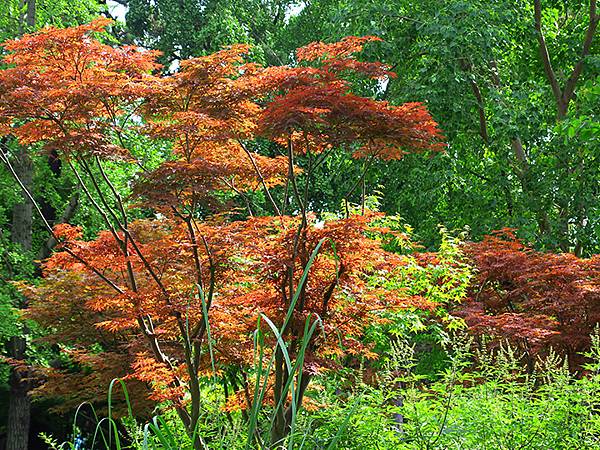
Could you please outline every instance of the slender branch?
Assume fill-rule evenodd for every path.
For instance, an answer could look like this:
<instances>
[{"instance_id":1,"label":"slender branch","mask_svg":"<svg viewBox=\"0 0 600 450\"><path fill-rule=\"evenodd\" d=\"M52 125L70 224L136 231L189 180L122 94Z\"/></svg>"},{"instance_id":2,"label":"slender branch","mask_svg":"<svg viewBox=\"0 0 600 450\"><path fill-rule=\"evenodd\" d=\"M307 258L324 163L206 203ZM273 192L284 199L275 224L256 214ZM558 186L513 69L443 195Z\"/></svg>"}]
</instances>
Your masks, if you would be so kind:
<instances>
[{"instance_id":1,"label":"slender branch","mask_svg":"<svg viewBox=\"0 0 600 450\"><path fill-rule=\"evenodd\" d=\"M335 290L338 285L340 277L344 274L345 270L346 270L344 264L342 263L339 268L336 274L335 278L330 284L325 293L323 297L323 301L321 309L321 318L325 318L327 314L328 307L329 301L330 301Z\"/></svg>"},{"instance_id":2,"label":"slender branch","mask_svg":"<svg viewBox=\"0 0 600 450\"><path fill-rule=\"evenodd\" d=\"M210 308L213 300L216 278L216 267L207 241L205 237L201 236L202 241L209 260L209 268L210 274L208 295L205 295L206 307L207 312ZM191 334L192 339L197 340L203 335L206 330L206 326L207 319L203 318L197 325Z\"/></svg>"},{"instance_id":3,"label":"slender branch","mask_svg":"<svg viewBox=\"0 0 600 450\"><path fill-rule=\"evenodd\" d=\"M477 107L479 119L479 133L485 144L489 146L489 137L485 112L485 106L483 97L481 91L473 73L473 66L470 60L466 58L460 58L460 64L464 72L468 75L470 87L477 102ZM492 75L494 78L494 72L492 69Z\"/></svg>"},{"instance_id":4,"label":"slender branch","mask_svg":"<svg viewBox=\"0 0 600 450\"><path fill-rule=\"evenodd\" d=\"M564 87L562 100L565 107L564 115L567 113L566 109L573 96L576 85L584 67L585 58L589 55L598 24L600 20L600 16L597 12L597 4L596 0L590 0L589 15L589 21L583 43L579 61L576 64Z\"/></svg>"},{"instance_id":5,"label":"slender branch","mask_svg":"<svg viewBox=\"0 0 600 450\"><path fill-rule=\"evenodd\" d=\"M585 59L589 55L600 17L597 12L597 0L590 0L589 13L589 21L584 38L580 56L565 84L564 89L561 88L552 65L547 45L542 29L542 13L541 0L534 0L534 17L535 27L540 48L540 53L544 67L545 72L553 92L557 105L557 117L560 121L566 116L569 104L573 97L576 86L584 67Z\"/></svg>"},{"instance_id":6,"label":"slender branch","mask_svg":"<svg viewBox=\"0 0 600 450\"><path fill-rule=\"evenodd\" d=\"M0 150L0 158L6 166L7 166L13 177L17 182L24 193L32 203L36 211L45 227L51 235L56 241L59 241L59 237L55 234L53 229L44 216L39 206L28 189L23 183L15 171L7 156L2 152ZM65 246L62 249L93 272L112 288L120 294L125 293L122 289L109 279L96 268L94 267L86 260L72 251L72 250Z\"/></svg>"},{"instance_id":7,"label":"slender branch","mask_svg":"<svg viewBox=\"0 0 600 450\"><path fill-rule=\"evenodd\" d=\"M184 219L187 226L188 232L192 246L192 252L194 261L195 269L197 273L197 278L196 282L203 291L204 289L204 285L202 277L202 267L198 251L198 244L195 233L194 227L192 223L193 219L191 214Z\"/></svg>"},{"instance_id":8,"label":"slender branch","mask_svg":"<svg viewBox=\"0 0 600 450\"><path fill-rule=\"evenodd\" d=\"M109 187L116 201L122 216L123 223L126 228L128 225L128 220L123 203L122 198L107 175L104 169L98 156L96 156L95 159L100 172L105 182Z\"/></svg>"},{"instance_id":9,"label":"slender branch","mask_svg":"<svg viewBox=\"0 0 600 450\"><path fill-rule=\"evenodd\" d=\"M343 196L345 204L346 214L348 218L350 214L348 205L349 201L349 197L353 194L357 187L362 184L365 177L371 165L374 160L376 155L372 154L365 162L363 166L362 172L360 176L352 186L350 190Z\"/></svg>"},{"instance_id":10,"label":"slender branch","mask_svg":"<svg viewBox=\"0 0 600 450\"><path fill-rule=\"evenodd\" d=\"M288 176L292 187L292 191L296 200L301 211L303 225L307 223L306 210L306 206L302 196L300 194L296 180L294 172L294 153L292 140L288 139Z\"/></svg>"},{"instance_id":11,"label":"slender branch","mask_svg":"<svg viewBox=\"0 0 600 450\"><path fill-rule=\"evenodd\" d=\"M541 56L545 72L552 89L552 91L558 106L561 107L562 97L562 92L552 65L548 49L542 29L542 15L541 0L534 0L534 20L537 37L540 48L540 56Z\"/></svg>"},{"instance_id":12,"label":"slender branch","mask_svg":"<svg viewBox=\"0 0 600 450\"><path fill-rule=\"evenodd\" d=\"M79 205L79 191L76 191L71 197L63 213L59 219L56 223L68 223L75 213ZM46 241L40 249L37 255L37 259L41 261L49 257L53 248L57 245L58 242L52 234Z\"/></svg>"},{"instance_id":13,"label":"slender branch","mask_svg":"<svg viewBox=\"0 0 600 450\"><path fill-rule=\"evenodd\" d=\"M262 185L266 195L268 199L272 205L277 215L281 216L282 215L280 210L271 194L269 189L263 176L252 154L246 146L239 139L238 142L242 148L249 158L254 169Z\"/></svg>"},{"instance_id":14,"label":"slender branch","mask_svg":"<svg viewBox=\"0 0 600 450\"><path fill-rule=\"evenodd\" d=\"M105 172L97 155L95 158L100 172L105 182L109 187L116 201L121 213L123 228L128 229L128 219L122 200L122 198ZM122 250L125 257L128 275L132 289L137 292L137 284L131 261L130 262L129 255L128 244L129 238L129 234L126 233L122 247ZM89 175L93 178L92 171L88 168ZM106 205L109 210L113 211Z\"/></svg>"},{"instance_id":15,"label":"slender branch","mask_svg":"<svg viewBox=\"0 0 600 450\"><path fill-rule=\"evenodd\" d=\"M122 245L123 240L119 236L110 220L105 212L96 201L90 192L83 180L81 176L71 161L67 160L69 166L75 175L82 188L82 189L91 203L101 216L109 229L109 230L119 245Z\"/></svg>"},{"instance_id":16,"label":"slender branch","mask_svg":"<svg viewBox=\"0 0 600 450\"><path fill-rule=\"evenodd\" d=\"M511 140L511 146L515 155L521 166L520 171L520 178L527 172L529 168L529 164L527 158L521 139L517 136Z\"/></svg>"},{"instance_id":17,"label":"slender branch","mask_svg":"<svg viewBox=\"0 0 600 450\"><path fill-rule=\"evenodd\" d=\"M242 191L236 187L233 181L229 181L223 177L221 177L221 180L231 189L244 200L247 209L250 217L254 217L254 215L252 209L252 203L247 195Z\"/></svg>"},{"instance_id":18,"label":"slender branch","mask_svg":"<svg viewBox=\"0 0 600 450\"><path fill-rule=\"evenodd\" d=\"M117 219L113 211L109 208L108 208L116 221L118 226L124 234L129 240L135 252L140 259L146 270L158 286L165 297L165 301L170 305L170 297L164 285L144 255L128 229ZM108 218L91 195L85 188L84 190L96 208L103 216L111 228L112 226ZM69 164L73 171L74 170L78 179L83 185L83 181L70 161ZM124 241L119 238L115 231L113 234L119 243ZM100 195L104 203L103 195ZM93 182L95 177L91 177ZM98 185L94 182L95 186Z\"/></svg>"}]
</instances>

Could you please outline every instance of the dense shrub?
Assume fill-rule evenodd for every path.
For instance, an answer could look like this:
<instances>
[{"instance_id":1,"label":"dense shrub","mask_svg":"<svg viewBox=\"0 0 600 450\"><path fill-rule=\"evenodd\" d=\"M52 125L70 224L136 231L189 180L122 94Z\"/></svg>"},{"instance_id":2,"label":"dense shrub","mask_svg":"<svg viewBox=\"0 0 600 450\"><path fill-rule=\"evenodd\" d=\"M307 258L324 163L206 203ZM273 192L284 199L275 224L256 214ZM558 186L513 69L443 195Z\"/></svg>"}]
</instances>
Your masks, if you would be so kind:
<instances>
[{"instance_id":1,"label":"dense shrub","mask_svg":"<svg viewBox=\"0 0 600 450\"><path fill-rule=\"evenodd\" d=\"M535 251L516 238L511 230L502 230L477 243L466 245L466 251L478 272L477 279L469 299L458 306L455 312L464 318L473 331L480 334L487 334L506 339L525 350L529 367L533 367L533 355L552 347L569 358L572 370L582 363L581 353L590 347L589 335L600 320L600 256L596 255L587 259L579 258L572 254L558 254Z\"/></svg>"}]
</instances>

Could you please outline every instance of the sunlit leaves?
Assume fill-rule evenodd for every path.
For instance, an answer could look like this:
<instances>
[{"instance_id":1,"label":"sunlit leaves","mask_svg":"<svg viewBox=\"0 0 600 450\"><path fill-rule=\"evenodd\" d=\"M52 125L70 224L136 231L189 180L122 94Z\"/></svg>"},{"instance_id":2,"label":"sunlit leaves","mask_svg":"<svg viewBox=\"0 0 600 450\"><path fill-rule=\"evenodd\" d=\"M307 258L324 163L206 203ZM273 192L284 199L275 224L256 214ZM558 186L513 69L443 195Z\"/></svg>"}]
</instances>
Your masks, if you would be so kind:
<instances>
[{"instance_id":1,"label":"sunlit leaves","mask_svg":"<svg viewBox=\"0 0 600 450\"><path fill-rule=\"evenodd\" d=\"M49 150L57 149L62 153L78 155L96 155L109 158L127 157L127 151L111 141L109 134L117 125L117 117L124 115L126 106L145 92L146 86L142 81L150 71L158 67L154 62L155 52L128 47L115 48L101 43L92 36L100 32L111 22L106 19L97 19L89 24L62 30L46 28L36 33L4 44L8 52L3 61L11 66L0 72L0 106L4 124L1 132L14 134L24 145L43 141Z\"/></svg>"}]
</instances>

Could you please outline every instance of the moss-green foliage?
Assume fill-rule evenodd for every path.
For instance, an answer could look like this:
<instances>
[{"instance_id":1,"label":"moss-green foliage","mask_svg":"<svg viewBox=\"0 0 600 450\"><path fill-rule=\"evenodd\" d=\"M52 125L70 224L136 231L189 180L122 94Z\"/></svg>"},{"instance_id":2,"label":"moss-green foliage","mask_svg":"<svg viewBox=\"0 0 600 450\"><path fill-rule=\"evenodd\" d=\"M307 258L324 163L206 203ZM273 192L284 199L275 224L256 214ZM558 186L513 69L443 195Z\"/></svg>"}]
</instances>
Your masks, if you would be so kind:
<instances>
[{"instance_id":1,"label":"moss-green foliage","mask_svg":"<svg viewBox=\"0 0 600 450\"><path fill-rule=\"evenodd\" d=\"M278 62L278 56L273 49L273 36L284 28L287 8L295 1L284 0L131 0L127 2L129 7L126 17L126 30L135 43L147 47L157 49L163 52L161 59L167 69L176 61L213 52L219 50L224 46L236 43L248 43L254 46L252 56L255 60L274 64Z\"/></svg>"},{"instance_id":2,"label":"moss-green foliage","mask_svg":"<svg viewBox=\"0 0 600 450\"><path fill-rule=\"evenodd\" d=\"M65 27L88 22L99 14L103 8L102 3L97 0L36 0L36 23L35 28L37 29L50 25L58 27ZM0 43L7 39L12 39L25 32L31 31L25 22L26 5L20 0L3 0L0 10Z\"/></svg>"}]
</instances>

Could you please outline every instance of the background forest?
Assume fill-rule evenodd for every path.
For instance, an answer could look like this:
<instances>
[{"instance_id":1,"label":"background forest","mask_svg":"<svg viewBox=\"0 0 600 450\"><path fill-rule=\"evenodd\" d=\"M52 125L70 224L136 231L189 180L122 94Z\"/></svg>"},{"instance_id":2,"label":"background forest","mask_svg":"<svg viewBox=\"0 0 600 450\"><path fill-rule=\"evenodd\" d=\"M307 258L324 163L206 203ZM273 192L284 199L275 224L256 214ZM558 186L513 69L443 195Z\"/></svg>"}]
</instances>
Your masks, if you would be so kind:
<instances>
[{"instance_id":1,"label":"background forest","mask_svg":"<svg viewBox=\"0 0 600 450\"><path fill-rule=\"evenodd\" d=\"M0 449L87 448L595 449L600 447L600 67L597 0L406 1L402 0L0 0L0 198Z\"/></svg>"}]
</instances>

